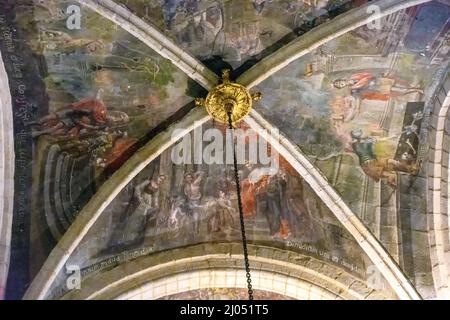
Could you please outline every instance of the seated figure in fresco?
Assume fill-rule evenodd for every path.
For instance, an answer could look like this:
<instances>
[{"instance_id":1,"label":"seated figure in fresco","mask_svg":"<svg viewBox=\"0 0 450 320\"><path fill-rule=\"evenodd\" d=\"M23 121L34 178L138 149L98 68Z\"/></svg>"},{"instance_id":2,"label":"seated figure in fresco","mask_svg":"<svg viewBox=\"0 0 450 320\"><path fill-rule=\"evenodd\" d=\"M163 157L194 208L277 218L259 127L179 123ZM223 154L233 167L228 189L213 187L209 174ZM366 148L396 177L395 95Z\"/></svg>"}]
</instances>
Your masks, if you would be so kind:
<instances>
[{"instance_id":1,"label":"seated figure in fresco","mask_svg":"<svg viewBox=\"0 0 450 320\"><path fill-rule=\"evenodd\" d=\"M54 136L70 136L74 137L78 136L82 133L87 132L103 130L113 126L122 125L129 121L128 115L123 112L117 111L107 111L106 105L100 100L95 98L87 98L69 105L61 109L42 118L36 122L30 122L29 125L39 126L40 130L34 131L32 136L37 137L41 135L48 134Z\"/></svg>"},{"instance_id":2,"label":"seated figure in fresco","mask_svg":"<svg viewBox=\"0 0 450 320\"><path fill-rule=\"evenodd\" d=\"M215 233L219 232L223 233L227 236L229 236L235 224L234 217L236 210L232 205L231 201L223 190L219 190L218 197L215 202L215 207L213 213L210 217L208 221L208 233Z\"/></svg>"},{"instance_id":3,"label":"seated figure in fresco","mask_svg":"<svg viewBox=\"0 0 450 320\"><path fill-rule=\"evenodd\" d=\"M202 180L204 175L203 172L198 172L194 173L186 173L184 177L184 181L183 190L187 203L188 215L191 217L193 224L195 236L199 234L200 218L200 209L201 211L200 203L202 196L201 190L201 186Z\"/></svg>"},{"instance_id":4,"label":"seated figure in fresco","mask_svg":"<svg viewBox=\"0 0 450 320\"><path fill-rule=\"evenodd\" d=\"M343 78L334 80L332 84L336 89L350 88L351 96L355 98L353 102L351 111L345 121L351 121L356 115L360 113L361 103L362 100L366 100L389 101L389 99L415 93L423 94L423 90L421 88L409 86L406 82L393 77L378 75L368 72L354 73L350 78Z\"/></svg>"},{"instance_id":5,"label":"seated figure in fresco","mask_svg":"<svg viewBox=\"0 0 450 320\"><path fill-rule=\"evenodd\" d=\"M122 248L134 247L140 245L144 241L146 228L150 218L154 217L158 214L160 206L160 187L167 178L163 175L159 175L156 179L150 178L137 185L134 189L132 198L127 208L121 218L119 224L115 229L110 241L113 246L118 246Z\"/></svg>"},{"instance_id":6,"label":"seated figure in fresco","mask_svg":"<svg viewBox=\"0 0 450 320\"><path fill-rule=\"evenodd\" d=\"M417 174L418 166L407 159L403 159L400 161L393 159L380 159L376 156L374 148L376 141L373 137L363 137L362 130L351 131L352 143L352 148L358 157L360 166L366 174L377 182L382 178L387 178L387 182L391 187L396 187L397 171Z\"/></svg>"}]
</instances>

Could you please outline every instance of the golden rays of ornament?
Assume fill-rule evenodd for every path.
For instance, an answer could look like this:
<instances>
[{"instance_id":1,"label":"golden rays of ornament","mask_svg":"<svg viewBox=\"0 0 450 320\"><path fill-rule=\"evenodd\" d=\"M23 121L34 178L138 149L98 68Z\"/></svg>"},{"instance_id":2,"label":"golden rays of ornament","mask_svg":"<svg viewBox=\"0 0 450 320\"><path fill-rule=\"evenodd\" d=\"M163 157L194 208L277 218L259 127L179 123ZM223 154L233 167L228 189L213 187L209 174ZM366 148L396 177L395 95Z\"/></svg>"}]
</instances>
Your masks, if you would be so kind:
<instances>
[{"instance_id":1,"label":"golden rays of ornament","mask_svg":"<svg viewBox=\"0 0 450 320\"><path fill-rule=\"evenodd\" d=\"M233 125L241 120L251 112L253 101L259 101L262 96L260 92L252 94L243 86L237 83L230 81L230 70L224 69L222 72L222 83L216 86L210 91L205 99L199 98L195 99L196 106L205 106L208 113L216 120L222 123L228 123L228 114L231 110L232 116L232 121Z\"/></svg>"}]
</instances>

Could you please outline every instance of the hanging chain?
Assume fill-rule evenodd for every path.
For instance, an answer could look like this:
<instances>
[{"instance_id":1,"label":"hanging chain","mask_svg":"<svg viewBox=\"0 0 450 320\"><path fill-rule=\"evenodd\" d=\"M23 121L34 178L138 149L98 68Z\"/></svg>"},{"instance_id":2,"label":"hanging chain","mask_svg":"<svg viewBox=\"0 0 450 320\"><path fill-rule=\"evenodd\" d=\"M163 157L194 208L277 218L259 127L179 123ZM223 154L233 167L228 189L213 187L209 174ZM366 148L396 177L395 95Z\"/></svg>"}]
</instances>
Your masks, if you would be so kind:
<instances>
[{"instance_id":1,"label":"hanging chain","mask_svg":"<svg viewBox=\"0 0 450 320\"><path fill-rule=\"evenodd\" d=\"M239 177L236 152L234 140L234 134L232 122L232 115L231 110L228 114L228 120L229 128L231 131L231 135L233 146L234 168L235 179L237 192L238 207L239 211L242 240L244 257L244 261L247 281L248 293L249 300L253 300L253 293L251 276L249 263L247 243L243 211L241 195L240 181Z\"/></svg>"}]
</instances>

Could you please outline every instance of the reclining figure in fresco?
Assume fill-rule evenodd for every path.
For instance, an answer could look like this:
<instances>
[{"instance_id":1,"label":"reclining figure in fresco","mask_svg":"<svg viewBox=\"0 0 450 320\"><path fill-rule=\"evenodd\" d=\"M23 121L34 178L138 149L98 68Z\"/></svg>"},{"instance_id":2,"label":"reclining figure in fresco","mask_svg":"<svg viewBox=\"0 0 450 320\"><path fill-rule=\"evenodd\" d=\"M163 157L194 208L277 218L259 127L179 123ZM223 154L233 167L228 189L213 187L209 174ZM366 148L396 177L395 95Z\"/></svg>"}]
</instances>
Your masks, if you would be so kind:
<instances>
[{"instance_id":1,"label":"reclining figure in fresco","mask_svg":"<svg viewBox=\"0 0 450 320\"><path fill-rule=\"evenodd\" d=\"M359 158L359 163L362 169L365 173L367 175L377 182L382 178L386 178L389 185L395 188L397 185L397 176L396 172L404 172L413 174L417 174L418 169L418 165L408 159L394 160L396 159L379 159L375 153L374 146L377 141L374 137L363 137L363 133L360 129L355 131L351 131L352 145L353 150Z\"/></svg>"},{"instance_id":2,"label":"reclining figure in fresco","mask_svg":"<svg viewBox=\"0 0 450 320\"><path fill-rule=\"evenodd\" d=\"M126 113L118 111L107 111L107 107L101 100L94 98L87 98L69 105L55 112L43 117L37 121L27 123L28 125L37 126L41 129L33 132L33 137L38 137L42 135L63 136L77 137L81 134L89 132L95 132L117 126L122 126L129 122L129 118Z\"/></svg>"},{"instance_id":3,"label":"reclining figure in fresco","mask_svg":"<svg viewBox=\"0 0 450 320\"><path fill-rule=\"evenodd\" d=\"M361 105L361 100L367 100L388 101L392 98L399 97L414 93L422 94L424 93L422 89L418 87L412 87L404 81L396 78L384 75L378 75L368 72L354 73L349 79L343 78L334 80L332 84L336 89L350 88L350 95L355 98L352 102L351 110L345 120L347 122L354 119L354 117L360 113Z\"/></svg>"}]
</instances>

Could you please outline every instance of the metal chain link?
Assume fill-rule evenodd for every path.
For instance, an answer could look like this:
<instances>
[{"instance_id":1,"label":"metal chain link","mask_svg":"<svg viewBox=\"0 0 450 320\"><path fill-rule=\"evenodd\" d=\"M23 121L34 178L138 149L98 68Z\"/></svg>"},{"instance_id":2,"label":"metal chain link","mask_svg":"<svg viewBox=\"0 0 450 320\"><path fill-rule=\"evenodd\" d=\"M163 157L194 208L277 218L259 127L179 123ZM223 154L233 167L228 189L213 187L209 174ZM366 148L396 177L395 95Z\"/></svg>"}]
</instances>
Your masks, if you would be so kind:
<instances>
[{"instance_id":1,"label":"metal chain link","mask_svg":"<svg viewBox=\"0 0 450 320\"><path fill-rule=\"evenodd\" d=\"M251 276L249 263L247 243L243 211L242 203L241 194L240 182L238 169L236 152L234 140L234 134L232 122L232 113L228 111L228 120L229 128L231 131L231 135L233 146L234 170L238 201L238 207L239 211L241 232L243 248L244 260L247 281L248 293L249 300L253 300L253 293Z\"/></svg>"}]
</instances>

